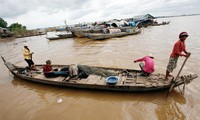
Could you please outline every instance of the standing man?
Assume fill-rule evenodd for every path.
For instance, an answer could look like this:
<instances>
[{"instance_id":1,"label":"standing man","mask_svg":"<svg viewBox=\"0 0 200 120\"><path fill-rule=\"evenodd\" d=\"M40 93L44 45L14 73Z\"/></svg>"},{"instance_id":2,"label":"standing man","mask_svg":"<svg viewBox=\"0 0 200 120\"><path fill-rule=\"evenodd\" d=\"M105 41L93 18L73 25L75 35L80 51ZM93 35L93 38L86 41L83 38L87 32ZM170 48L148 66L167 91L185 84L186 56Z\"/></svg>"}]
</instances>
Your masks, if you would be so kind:
<instances>
[{"instance_id":1,"label":"standing man","mask_svg":"<svg viewBox=\"0 0 200 120\"><path fill-rule=\"evenodd\" d=\"M28 49L28 44L26 43L24 43L23 53L24 57L24 60L27 62L30 69L36 70L36 68L33 61L32 60L32 54L34 54L34 52L30 52L29 47Z\"/></svg>"},{"instance_id":2,"label":"standing man","mask_svg":"<svg viewBox=\"0 0 200 120\"><path fill-rule=\"evenodd\" d=\"M172 75L169 74L176 68L177 64L177 63L179 56L189 57L191 53L189 52L187 52L185 42L186 38L189 36L187 32L181 32L179 35L179 39L174 45L172 52L170 56L168 65L167 67L165 80L168 80L168 77ZM185 54L182 54L183 51Z\"/></svg>"}]
</instances>

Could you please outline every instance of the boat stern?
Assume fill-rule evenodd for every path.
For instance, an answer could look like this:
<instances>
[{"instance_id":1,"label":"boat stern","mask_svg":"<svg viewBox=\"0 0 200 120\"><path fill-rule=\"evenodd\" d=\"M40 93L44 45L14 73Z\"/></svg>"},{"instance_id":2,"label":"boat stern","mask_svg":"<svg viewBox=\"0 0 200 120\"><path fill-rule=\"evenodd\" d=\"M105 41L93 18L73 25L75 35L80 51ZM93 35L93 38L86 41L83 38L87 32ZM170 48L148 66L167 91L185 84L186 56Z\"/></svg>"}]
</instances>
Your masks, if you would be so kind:
<instances>
[{"instance_id":1,"label":"boat stern","mask_svg":"<svg viewBox=\"0 0 200 120\"><path fill-rule=\"evenodd\" d=\"M180 76L177 82L179 83L177 84L187 84L191 82L195 79L199 77L198 76L197 74L188 74L190 75L186 75Z\"/></svg>"}]
</instances>

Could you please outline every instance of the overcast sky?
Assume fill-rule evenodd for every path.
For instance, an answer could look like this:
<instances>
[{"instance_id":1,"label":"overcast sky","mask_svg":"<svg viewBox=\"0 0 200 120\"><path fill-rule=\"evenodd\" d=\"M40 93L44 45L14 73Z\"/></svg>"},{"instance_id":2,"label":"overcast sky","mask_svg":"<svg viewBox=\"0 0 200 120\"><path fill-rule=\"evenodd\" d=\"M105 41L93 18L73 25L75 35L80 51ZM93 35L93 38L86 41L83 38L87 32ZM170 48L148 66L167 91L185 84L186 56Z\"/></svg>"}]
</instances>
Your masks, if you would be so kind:
<instances>
[{"instance_id":1,"label":"overcast sky","mask_svg":"<svg viewBox=\"0 0 200 120\"><path fill-rule=\"evenodd\" d=\"M200 0L0 0L0 17L7 21L9 25L17 22L25 26L29 29L48 27L63 25L65 25L65 19L67 24L71 24L87 22L92 22L106 20L114 19L129 18L137 15L150 14L154 16L182 15L183 14L200 14Z\"/></svg>"}]
</instances>

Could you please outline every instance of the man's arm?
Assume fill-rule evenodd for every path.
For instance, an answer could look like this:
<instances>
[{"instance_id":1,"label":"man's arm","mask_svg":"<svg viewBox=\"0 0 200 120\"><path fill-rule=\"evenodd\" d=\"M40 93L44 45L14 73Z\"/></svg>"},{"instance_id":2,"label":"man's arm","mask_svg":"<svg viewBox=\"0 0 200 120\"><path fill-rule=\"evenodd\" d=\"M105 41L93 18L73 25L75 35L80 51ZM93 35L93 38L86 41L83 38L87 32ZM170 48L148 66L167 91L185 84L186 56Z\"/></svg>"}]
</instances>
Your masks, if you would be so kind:
<instances>
[{"instance_id":1,"label":"man's arm","mask_svg":"<svg viewBox=\"0 0 200 120\"><path fill-rule=\"evenodd\" d=\"M142 58L135 60L134 63L137 62L144 61L145 58L143 56Z\"/></svg>"}]
</instances>

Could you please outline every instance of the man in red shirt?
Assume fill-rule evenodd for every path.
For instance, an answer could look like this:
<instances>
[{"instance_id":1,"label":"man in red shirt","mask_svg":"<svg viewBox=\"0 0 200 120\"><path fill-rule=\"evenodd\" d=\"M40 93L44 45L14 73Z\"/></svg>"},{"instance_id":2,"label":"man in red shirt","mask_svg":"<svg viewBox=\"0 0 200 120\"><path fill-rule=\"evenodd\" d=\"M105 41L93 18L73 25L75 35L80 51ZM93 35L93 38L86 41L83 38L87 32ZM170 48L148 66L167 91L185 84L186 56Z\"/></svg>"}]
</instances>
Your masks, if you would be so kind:
<instances>
[{"instance_id":1,"label":"man in red shirt","mask_svg":"<svg viewBox=\"0 0 200 120\"><path fill-rule=\"evenodd\" d=\"M165 80L167 80L169 75L170 76L171 76L170 73L176 68L177 64L177 63L179 56L189 57L190 56L190 52L187 52L186 49L185 41L188 36L189 36L187 32L181 32L179 35L179 39L174 45L172 52L170 56L169 62L167 67ZM185 54L182 54L183 51Z\"/></svg>"}]
</instances>

